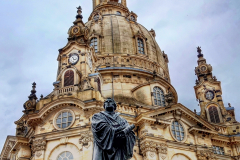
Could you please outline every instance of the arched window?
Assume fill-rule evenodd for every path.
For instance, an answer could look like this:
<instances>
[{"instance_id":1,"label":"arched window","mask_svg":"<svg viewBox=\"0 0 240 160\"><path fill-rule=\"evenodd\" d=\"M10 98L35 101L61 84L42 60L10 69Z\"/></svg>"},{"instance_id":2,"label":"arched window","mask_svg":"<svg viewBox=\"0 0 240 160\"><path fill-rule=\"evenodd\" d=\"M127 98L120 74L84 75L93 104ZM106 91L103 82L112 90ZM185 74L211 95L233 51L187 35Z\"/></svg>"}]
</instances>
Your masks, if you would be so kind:
<instances>
[{"instance_id":1,"label":"arched window","mask_svg":"<svg viewBox=\"0 0 240 160\"><path fill-rule=\"evenodd\" d=\"M154 87L153 91L154 101L154 105L161 106L165 106L165 101L164 92L158 87Z\"/></svg>"},{"instance_id":2,"label":"arched window","mask_svg":"<svg viewBox=\"0 0 240 160\"><path fill-rule=\"evenodd\" d=\"M93 46L96 53L97 51L98 53L98 42L96 37L92 38L91 41L90 46Z\"/></svg>"},{"instance_id":3,"label":"arched window","mask_svg":"<svg viewBox=\"0 0 240 160\"><path fill-rule=\"evenodd\" d=\"M119 11L116 12L117 15L121 15L121 12Z\"/></svg>"},{"instance_id":4,"label":"arched window","mask_svg":"<svg viewBox=\"0 0 240 160\"><path fill-rule=\"evenodd\" d=\"M69 70L65 72L64 79L64 87L72 85L74 85L74 72L71 70Z\"/></svg>"},{"instance_id":5,"label":"arched window","mask_svg":"<svg viewBox=\"0 0 240 160\"><path fill-rule=\"evenodd\" d=\"M213 106L211 106L210 108L209 106L208 112L209 110L210 121L213 123L220 123L220 120L217 107Z\"/></svg>"},{"instance_id":6,"label":"arched window","mask_svg":"<svg viewBox=\"0 0 240 160\"><path fill-rule=\"evenodd\" d=\"M141 54L145 54L144 45L143 39L139 38L137 39L138 43L138 52Z\"/></svg>"},{"instance_id":7,"label":"arched window","mask_svg":"<svg viewBox=\"0 0 240 160\"><path fill-rule=\"evenodd\" d=\"M66 151L62 153L58 156L57 160L73 160L74 159L73 156L71 152Z\"/></svg>"}]
</instances>

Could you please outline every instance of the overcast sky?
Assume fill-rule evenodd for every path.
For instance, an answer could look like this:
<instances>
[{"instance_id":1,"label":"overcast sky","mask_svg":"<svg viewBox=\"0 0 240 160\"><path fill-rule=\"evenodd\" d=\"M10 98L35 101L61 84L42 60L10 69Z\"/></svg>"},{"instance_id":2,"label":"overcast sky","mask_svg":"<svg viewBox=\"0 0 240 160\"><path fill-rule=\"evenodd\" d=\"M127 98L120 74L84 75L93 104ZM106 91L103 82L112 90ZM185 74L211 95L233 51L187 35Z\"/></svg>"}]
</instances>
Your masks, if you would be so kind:
<instances>
[{"instance_id":1,"label":"overcast sky","mask_svg":"<svg viewBox=\"0 0 240 160\"><path fill-rule=\"evenodd\" d=\"M161 49L165 51L168 55L171 80L178 93L179 98L179 102L192 110L195 109L200 110L196 100L193 87L195 84L196 77L194 71L197 64L197 56L196 47L201 46L207 62L213 66L213 73L222 84L223 96L223 101L226 107L229 102L235 107L237 118L240 122L240 110L239 106L240 102L239 92L240 86L240 76L239 72L240 64L240 0L134 0L128 0L128 5L129 9L138 15L138 22L150 30L152 27L156 32L157 36L156 39ZM92 11L92 0L43 0L39 1L33 0L0 0L0 7L0 80L0 151L5 141L7 135L15 135L15 127L14 122L22 116L23 104L28 98L31 88L31 83L35 81L37 84L37 97L41 94L45 96L51 92L53 88L52 84L56 79L58 50L66 45L68 36L67 32L75 18L77 6L81 5L83 9L83 21L87 22L88 17Z\"/></svg>"}]
</instances>

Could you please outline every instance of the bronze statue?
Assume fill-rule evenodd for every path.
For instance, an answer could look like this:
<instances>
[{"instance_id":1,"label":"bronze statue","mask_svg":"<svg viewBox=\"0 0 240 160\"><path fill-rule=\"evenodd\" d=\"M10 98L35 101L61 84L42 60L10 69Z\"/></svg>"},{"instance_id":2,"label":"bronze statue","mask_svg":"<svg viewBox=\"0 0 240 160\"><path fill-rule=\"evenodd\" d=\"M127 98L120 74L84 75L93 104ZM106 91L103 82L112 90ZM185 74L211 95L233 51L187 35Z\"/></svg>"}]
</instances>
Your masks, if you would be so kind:
<instances>
[{"instance_id":1,"label":"bronze statue","mask_svg":"<svg viewBox=\"0 0 240 160\"><path fill-rule=\"evenodd\" d=\"M93 160L128 160L132 158L133 154L133 148L135 144L135 140L136 138L134 132L132 131L135 127L135 125L129 125L127 121L123 118L119 116L120 113L115 112L117 106L114 100L110 98L109 98L104 102L104 106L105 110L99 113L94 114L92 118L92 130L94 138L94 143Z\"/></svg>"}]
</instances>

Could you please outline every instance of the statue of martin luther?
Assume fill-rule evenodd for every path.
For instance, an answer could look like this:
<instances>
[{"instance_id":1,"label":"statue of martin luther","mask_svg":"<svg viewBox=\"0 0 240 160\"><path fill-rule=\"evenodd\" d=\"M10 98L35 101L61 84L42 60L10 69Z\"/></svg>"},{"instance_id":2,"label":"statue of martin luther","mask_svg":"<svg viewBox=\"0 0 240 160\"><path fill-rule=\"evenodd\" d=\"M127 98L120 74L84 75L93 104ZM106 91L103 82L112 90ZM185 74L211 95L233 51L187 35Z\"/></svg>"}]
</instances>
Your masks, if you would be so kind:
<instances>
[{"instance_id":1,"label":"statue of martin luther","mask_svg":"<svg viewBox=\"0 0 240 160\"><path fill-rule=\"evenodd\" d=\"M127 121L123 118L119 116L120 113L115 112L117 106L114 100L110 98L109 98L104 102L104 106L105 110L99 113L94 114L92 118L92 130L94 138L94 143L93 160L128 160L132 158L133 154L133 148L135 144L135 140L136 138L134 132L132 131L135 127L135 125L129 125Z\"/></svg>"}]
</instances>

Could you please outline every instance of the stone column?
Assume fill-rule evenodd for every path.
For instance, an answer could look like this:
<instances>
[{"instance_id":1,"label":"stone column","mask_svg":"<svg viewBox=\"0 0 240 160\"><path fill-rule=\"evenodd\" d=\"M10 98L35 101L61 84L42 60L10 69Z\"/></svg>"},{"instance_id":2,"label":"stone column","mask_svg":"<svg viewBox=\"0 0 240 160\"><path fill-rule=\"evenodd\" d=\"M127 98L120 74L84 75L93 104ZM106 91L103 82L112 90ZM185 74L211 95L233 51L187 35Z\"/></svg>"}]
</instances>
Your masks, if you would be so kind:
<instances>
[{"instance_id":1,"label":"stone column","mask_svg":"<svg viewBox=\"0 0 240 160\"><path fill-rule=\"evenodd\" d=\"M32 150L34 154L35 160L44 160L45 152L46 148L46 144L47 144L45 139L43 138L41 139L39 139L33 140Z\"/></svg>"},{"instance_id":2,"label":"stone column","mask_svg":"<svg viewBox=\"0 0 240 160\"><path fill-rule=\"evenodd\" d=\"M157 144L156 149L157 147L158 159L161 160L167 160L167 154L168 154L167 152L168 146L165 144L160 143L162 144Z\"/></svg>"},{"instance_id":3,"label":"stone column","mask_svg":"<svg viewBox=\"0 0 240 160\"><path fill-rule=\"evenodd\" d=\"M81 132L80 135L79 143L83 145L83 159L92 159L93 151L93 136L91 131L84 131L86 132Z\"/></svg>"},{"instance_id":4,"label":"stone column","mask_svg":"<svg viewBox=\"0 0 240 160\"><path fill-rule=\"evenodd\" d=\"M156 143L155 143L151 141L146 141L142 143L141 144L141 149L144 156L143 160L158 160L157 155Z\"/></svg>"}]
</instances>

